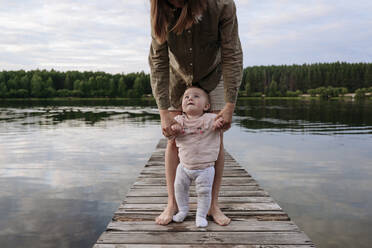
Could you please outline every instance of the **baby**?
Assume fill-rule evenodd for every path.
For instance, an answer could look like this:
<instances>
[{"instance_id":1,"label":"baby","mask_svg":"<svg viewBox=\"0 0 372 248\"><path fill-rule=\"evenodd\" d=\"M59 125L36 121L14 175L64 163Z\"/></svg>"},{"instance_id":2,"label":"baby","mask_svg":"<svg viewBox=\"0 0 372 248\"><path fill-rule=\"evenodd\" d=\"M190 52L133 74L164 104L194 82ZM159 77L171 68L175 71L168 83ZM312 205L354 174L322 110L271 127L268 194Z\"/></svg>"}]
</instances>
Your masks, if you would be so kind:
<instances>
[{"instance_id":1,"label":"baby","mask_svg":"<svg viewBox=\"0 0 372 248\"><path fill-rule=\"evenodd\" d=\"M187 216L189 209L189 187L192 181L195 180L197 199L196 227L204 227L209 226L206 218L211 202L211 194L215 171L214 165L219 153L220 147L220 131L223 125L223 120L221 117L216 120L217 114L205 113L210 107L208 94L202 89L197 87L190 87L185 91L182 101L182 108L183 114L175 117L177 123L170 126L176 133L175 141L179 151L180 164L177 169L174 187L176 200L178 206L179 212L173 216L173 221L178 222L182 222Z\"/></svg>"}]
</instances>

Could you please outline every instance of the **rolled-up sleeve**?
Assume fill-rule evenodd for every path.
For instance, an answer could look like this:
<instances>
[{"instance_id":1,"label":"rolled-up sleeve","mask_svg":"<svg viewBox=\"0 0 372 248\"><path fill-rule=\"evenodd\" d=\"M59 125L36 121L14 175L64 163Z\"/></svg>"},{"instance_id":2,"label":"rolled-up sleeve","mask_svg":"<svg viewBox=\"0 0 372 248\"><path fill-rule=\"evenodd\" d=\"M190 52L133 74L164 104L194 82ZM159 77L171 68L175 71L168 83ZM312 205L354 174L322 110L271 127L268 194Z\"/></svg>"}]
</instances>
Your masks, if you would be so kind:
<instances>
[{"instance_id":1,"label":"rolled-up sleeve","mask_svg":"<svg viewBox=\"0 0 372 248\"><path fill-rule=\"evenodd\" d=\"M153 36L150 48L149 59L149 63L151 71L150 78L152 90L154 96L159 109L162 110L170 108L169 93L169 64L168 47L167 42L160 44Z\"/></svg>"},{"instance_id":2,"label":"rolled-up sleeve","mask_svg":"<svg viewBox=\"0 0 372 248\"><path fill-rule=\"evenodd\" d=\"M238 31L238 25L236 13L236 8L235 4L233 0L225 0L223 8L221 14L219 24L220 26L221 38L222 70L224 81L225 101L228 102L235 103L236 102L238 90L241 83L243 70L243 55L240 41Z\"/></svg>"}]
</instances>

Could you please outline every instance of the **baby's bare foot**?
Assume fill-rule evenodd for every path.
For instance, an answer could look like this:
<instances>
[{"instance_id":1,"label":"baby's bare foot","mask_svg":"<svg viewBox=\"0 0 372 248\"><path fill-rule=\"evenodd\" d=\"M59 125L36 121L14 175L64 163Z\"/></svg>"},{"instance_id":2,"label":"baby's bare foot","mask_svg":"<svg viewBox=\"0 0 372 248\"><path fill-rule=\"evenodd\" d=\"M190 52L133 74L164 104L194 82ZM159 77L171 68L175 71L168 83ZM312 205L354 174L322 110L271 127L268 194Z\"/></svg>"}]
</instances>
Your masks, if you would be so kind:
<instances>
[{"instance_id":1,"label":"baby's bare foot","mask_svg":"<svg viewBox=\"0 0 372 248\"><path fill-rule=\"evenodd\" d=\"M231 219L226 216L220 209L218 206L216 207L211 207L208 213L208 215L212 216L215 223L217 223L219 225L224 226L228 225L231 221Z\"/></svg>"},{"instance_id":2,"label":"baby's bare foot","mask_svg":"<svg viewBox=\"0 0 372 248\"><path fill-rule=\"evenodd\" d=\"M165 225L169 224L172 220L173 216L177 212L177 208L172 206L167 206L161 214L157 217L156 216L155 222L160 225Z\"/></svg>"}]
</instances>

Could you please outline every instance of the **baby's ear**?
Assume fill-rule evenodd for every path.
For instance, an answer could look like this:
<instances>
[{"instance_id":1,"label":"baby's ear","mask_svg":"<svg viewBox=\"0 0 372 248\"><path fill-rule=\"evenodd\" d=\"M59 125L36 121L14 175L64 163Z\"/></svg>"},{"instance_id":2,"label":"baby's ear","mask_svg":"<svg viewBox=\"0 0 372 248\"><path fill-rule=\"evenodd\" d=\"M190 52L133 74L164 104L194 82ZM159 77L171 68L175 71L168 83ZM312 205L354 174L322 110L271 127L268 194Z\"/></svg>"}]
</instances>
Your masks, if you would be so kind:
<instances>
[{"instance_id":1,"label":"baby's ear","mask_svg":"<svg viewBox=\"0 0 372 248\"><path fill-rule=\"evenodd\" d=\"M204 108L204 111L208 111L210 109L210 105L211 104L207 103Z\"/></svg>"}]
</instances>

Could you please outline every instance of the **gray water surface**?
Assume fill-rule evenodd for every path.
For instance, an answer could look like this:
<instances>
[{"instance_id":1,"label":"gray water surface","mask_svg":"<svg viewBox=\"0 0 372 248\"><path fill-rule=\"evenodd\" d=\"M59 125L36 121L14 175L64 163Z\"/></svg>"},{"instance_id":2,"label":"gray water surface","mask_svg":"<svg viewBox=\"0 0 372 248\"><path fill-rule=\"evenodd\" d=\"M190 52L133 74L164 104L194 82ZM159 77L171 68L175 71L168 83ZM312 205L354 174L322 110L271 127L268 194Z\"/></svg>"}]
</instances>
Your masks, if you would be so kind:
<instances>
[{"instance_id":1,"label":"gray water surface","mask_svg":"<svg viewBox=\"0 0 372 248\"><path fill-rule=\"evenodd\" d=\"M0 247L90 247L105 228L127 192L153 151L161 136L158 113L153 102L133 101L106 101L28 102L0 102ZM258 181L278 202L301 229L305 231L318 247L368 247L372 240L372 147L372 103L303 101L263 100L239 101L234 120L234 125L225 135L225 147Z\"/></svg>"}]
</instances>

